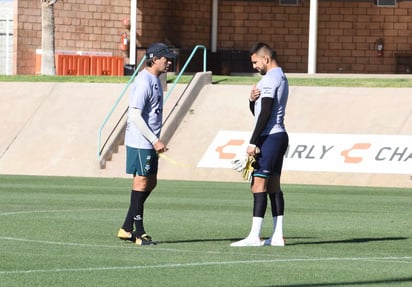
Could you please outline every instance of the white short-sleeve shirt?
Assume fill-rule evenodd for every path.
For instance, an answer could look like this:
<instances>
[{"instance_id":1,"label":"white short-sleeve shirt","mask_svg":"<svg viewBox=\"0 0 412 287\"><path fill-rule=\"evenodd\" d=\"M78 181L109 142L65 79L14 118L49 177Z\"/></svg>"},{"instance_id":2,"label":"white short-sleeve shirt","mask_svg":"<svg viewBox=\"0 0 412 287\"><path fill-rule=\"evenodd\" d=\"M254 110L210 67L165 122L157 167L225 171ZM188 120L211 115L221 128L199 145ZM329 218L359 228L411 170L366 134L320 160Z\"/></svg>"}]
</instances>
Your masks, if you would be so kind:
<instances>
[{"instance_id":1,"label":"white short-sleeve shirt","mask_svg":"<svg viewBox=\"0 0 412 287\"><path fill-rule=\"evenodd\" d=\"M274 68L268 71L264 77L258 82L257 87L261 92L260 96L255 102L255 108L254 112L256 121L260 115L261 109L261 102L262 98L269 97L274 99L274 102L270 118L266 126L261 135L267 135L285 131L284 120L286 106L289 92L288 81L285 75L280 67Z\"/></svg>"},{"instance_id":2,"label":"white short-sleeve shirt","mask_svg":"<svg viewBox=\"0 0 412 287\"><path fill-rule=\"evenodd\" d=\"M147 125L158 138L160 137L162 123L163 101L163 91L159 77L156 76L144 69L137 76L133 82L129 99L129 110L135 108L142 111L142 116ZM145 149L152 149L153 147L149 140L146 139L139 131L128 115L128 117L125 138L125 144L130 147Z\"/></svg>"}]
</instances>

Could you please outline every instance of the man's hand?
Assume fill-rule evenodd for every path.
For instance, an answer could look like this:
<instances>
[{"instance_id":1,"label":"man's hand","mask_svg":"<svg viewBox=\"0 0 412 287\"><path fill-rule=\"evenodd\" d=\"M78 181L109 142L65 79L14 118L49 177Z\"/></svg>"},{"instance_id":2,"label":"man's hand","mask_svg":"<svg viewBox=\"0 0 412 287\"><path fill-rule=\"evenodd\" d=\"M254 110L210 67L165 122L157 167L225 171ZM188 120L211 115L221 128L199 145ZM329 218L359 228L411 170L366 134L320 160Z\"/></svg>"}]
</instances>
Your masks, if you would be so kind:
<instances>
[{"instance_id":1,"label":"man's hand","mask_svg":"<svg viewBox=\"0 0 412 287\"><path fill-rule=\"evenodd\" d=\"M246 153L250 156L254 156L260 153L260 149L255 145L251 144L249 144L247 148Z\"/></svg>"},{"instance_id":2,"label":"man's hand","mask_svg":"<svg viewBox=\"0 0 412 287\"><path fill-rule=\"evenodd\" d=\"M157 141L153 143L153 146L156 152L158 153L162 153L167 151L167 148L165 144L159 140L157 140Z\"/></svg>"},{"instance_id":3,"label":"man's hand","mask_svg":"<svg viewBox=\"0 0 412 287\"><path fill-rule=\"evenodd\" d=\"M250 93L249 100L252 102L256 101L260 96L261 93L259 89L256 88L256 85L253 85L252 89Z\"/></svg>"}]
</instances>

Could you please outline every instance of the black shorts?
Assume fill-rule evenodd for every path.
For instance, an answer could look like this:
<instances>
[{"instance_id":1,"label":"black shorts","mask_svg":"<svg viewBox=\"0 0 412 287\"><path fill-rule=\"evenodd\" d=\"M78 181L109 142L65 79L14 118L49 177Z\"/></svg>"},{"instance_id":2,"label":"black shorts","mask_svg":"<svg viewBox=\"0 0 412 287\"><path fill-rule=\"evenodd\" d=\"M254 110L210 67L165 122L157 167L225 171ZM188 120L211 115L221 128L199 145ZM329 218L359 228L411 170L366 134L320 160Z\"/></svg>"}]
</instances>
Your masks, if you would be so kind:
<instances>
[{"instance_id":1,"label":"black shorts","mask_svg":"<svg viewBox=\"0 0 412 287\"><path fill-rule=\"evenodd\" d=\"M286 132L277 133L259 137L257 146L260 148L260 153L256 157L255 169L253 175L257 177L268 177L274 174L281 175L282 168L284 155L287 149L289 142L288 134Z\"/></svg>"}]
</instances>

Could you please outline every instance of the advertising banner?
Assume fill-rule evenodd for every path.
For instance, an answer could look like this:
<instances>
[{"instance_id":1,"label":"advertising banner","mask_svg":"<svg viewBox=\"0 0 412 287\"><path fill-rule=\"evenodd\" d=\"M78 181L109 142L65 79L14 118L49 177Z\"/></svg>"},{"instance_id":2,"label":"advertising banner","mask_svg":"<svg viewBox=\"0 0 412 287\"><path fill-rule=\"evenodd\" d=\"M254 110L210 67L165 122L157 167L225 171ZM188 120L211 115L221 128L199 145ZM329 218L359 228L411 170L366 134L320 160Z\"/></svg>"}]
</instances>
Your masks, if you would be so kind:
<instances>
[{"instance_id":1,"label":"advertising banner","mask_svg":"<svg viewBox=\"0 0 412 287\"><path fill-rule=\"evenodd\" d=\"M412 174L412 135L383 135L349 134L305 133L289 133L289 146L285 155L284 170L364 173L401 174ZM224 168L231 168L231 160L245 155L251 132L237 131L219 131L199 162L197 167Z\"/></svg>"}]
</instances>

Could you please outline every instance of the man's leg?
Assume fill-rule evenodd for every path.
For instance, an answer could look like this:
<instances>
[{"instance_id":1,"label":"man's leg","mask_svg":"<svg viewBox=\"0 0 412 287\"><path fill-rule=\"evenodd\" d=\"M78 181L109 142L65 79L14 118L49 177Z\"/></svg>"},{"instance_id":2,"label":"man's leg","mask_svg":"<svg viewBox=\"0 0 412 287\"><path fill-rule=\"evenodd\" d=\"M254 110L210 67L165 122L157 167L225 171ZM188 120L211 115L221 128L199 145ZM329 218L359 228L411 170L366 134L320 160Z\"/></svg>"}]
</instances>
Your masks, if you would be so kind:
<instances>
[{"instance_id":1,"label":"man's leg","mask_svg":"<svg viewBox=\"0 0 412 287\"><path fill-rule=\"evenodd\" d=\"M136 206L135 212L133 215L133 219L135 226L135 234L137 238L141 237L144 234L146 234L144 227L143 220L144 208L144 204L149 195L156 185L156 175L151 175L149 176L135 176L133 179L133 191L135 194L135 208Z\"/></svg>"},{"instance_id":2,"label":"man's leg","mask_svg":"<svg viewBox=\"0 0 412 287\"><path fill-rule=\"evenodd\" d=\"M133 179L130 203L128 212L122 228L118 231L118 237L121 239L134 241L137 245L150 245L155 244L145 231L143 222L144 204L151 192L156 187L157 181L158 157L155 151L151 149L138 149L126 146L127 155L126 162L126 173L133 174ZM137 230L133 231L133 223L136 229Z\"/></svg>"},{"instance_id":3,"label":"man's leg","mask_svg":"<svg viewBox=\"0 0 412 287\"><path fill-rule=\"evenodd\" d=\"M244 239L233 243L230 245L234 247L253 246L261 246L260 233L267 205L267 195L265 189L266 179L259 177L254 177L252 181L252 188L251 186L253 197L254 197L253 210L252 226L249 235Z\"/></svg>"},{"instance_id":4,"label":"man's leg","mask_svg":"<svg viewBox=\"0 0 412 287\"><path fill-rule=\"evenodd\" d=\"M149 195L156 185L156 177L152 175L148 177L138 176L133 176L133 182L131 194L130 201L129 209L122 227L119 231L118 236L121 239L134 241L141 236L146 233L144 227L143 222L144 204ZM134 233L133 231L133 224L136 228Z\"/></svg>"},{"instance_id":5,"label":"man's leg","mask_svg":"<svg viewBox=\"0 0 412 287\"><path fill-rule=\"evenodd\" d=\"M283 229L284 206L284 202L283 193L280 187L280 175L274 175L269 178L267 190L269 198L271 202L271 208L273 220L273 234L269 240L265 241L265 245L280 246L284 246Z\"/></svg>"},{"instance_id":6,"label":"man's leg","mask_svg":"<svg viewBox=\"0 0 412 287\"><path fill-rule=\"evenodd\" d=\"M134 242L136 237L133 233L134 216L137 214L137 192L133 190L131 192L129 208L125 219L122 227L119 231L117 237L123 240L129 240Z\"/></svg>"}]
</instances>

